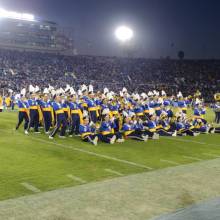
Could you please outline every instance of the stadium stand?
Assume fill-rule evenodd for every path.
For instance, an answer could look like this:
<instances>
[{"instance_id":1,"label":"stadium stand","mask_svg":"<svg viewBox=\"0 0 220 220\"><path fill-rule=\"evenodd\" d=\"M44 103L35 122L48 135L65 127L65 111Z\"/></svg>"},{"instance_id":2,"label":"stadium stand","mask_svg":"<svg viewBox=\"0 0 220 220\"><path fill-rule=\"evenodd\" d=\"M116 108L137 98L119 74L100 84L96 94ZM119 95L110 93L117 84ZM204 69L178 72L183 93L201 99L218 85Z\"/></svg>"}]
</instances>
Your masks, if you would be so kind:
<instances>
[{"instance_id":1,"label":"stadium stand","mask_svg":"<svg viewBox=\"0 0 220 220\"><path fill-rule=\"evenodd\" d=\"M150 89L156 89L160 90L164 89L169 95L176 94L179 90L185 95L194 94L198 89L202 94L202 96L206 98L205 102L212 102L214 94L220 90L220 80L219 76L220 68L220 60L182 60L160 59L128 58L90 56L71 56L25 51L16 51L5 49L0 49L0 85L1 89L11 89L14 91L18 91L29 84L47 86L50 84L56 87L64 87L68 83L78 88L83 83L87 84L92 83L96 89L102 89L106 86L115 91L119 91L123 86L127 87L132 91L146 91Z\"/></svg>"}]
</instances>

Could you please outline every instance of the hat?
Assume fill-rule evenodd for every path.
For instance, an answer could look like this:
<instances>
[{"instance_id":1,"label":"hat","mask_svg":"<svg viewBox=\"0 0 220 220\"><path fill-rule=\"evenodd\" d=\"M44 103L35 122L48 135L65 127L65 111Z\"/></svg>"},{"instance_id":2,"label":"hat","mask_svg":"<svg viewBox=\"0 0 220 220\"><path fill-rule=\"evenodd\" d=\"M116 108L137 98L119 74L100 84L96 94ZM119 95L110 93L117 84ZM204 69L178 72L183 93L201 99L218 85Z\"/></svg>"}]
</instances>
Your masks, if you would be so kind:
<instances>
[{"instance_id":1,"label":"hat","mask_svg":"<svg viewBox=\"0 0 220 220\"><path fill-rule=\"evenodd\" d=\"M78 91L78 95L81 96L82 96L82 90L79 89Z\"/></svg>"},{"instance_id":2,"label":"hat","mask_svg":"<svg viewBox=\"0 0 220 220\"><path fill-rule=\"evenodd\" d=\"M108 92L109 94L109 89L105 87L104 90L104 91L105 96Z\"/></svg>"},{"instance_id":3,"label":"hat","mask_svg":"<svg viewBox=\"0 0 220 220\"><path fill-rule=\"evenodd\" d=\"M65 89L65 93L68 93L70 90L70 86L71 85L67 84Z\"/></svg>"},{"instance_id":4,"label":"hat","mask_svg":"<svg viewBox=\"0 0 220 220\"><path fill-rule=\"evenodd\" d=\"M52 87L49 83L49 88L47 89L51 92L53 89L54 91L54 87Z\"/></svg>"},{"instance_id":5,"label":"hat","mask_svg":"<svg viewBox=\"0 0 220 220\"><path fill-rule=\"evenodd\" d=\"M177 95L177 98L183 98L182 92L180 90Z\"/></svg>"},{"instance_id":6,"label":"hat","mask_svg":"<svg viewBox=\"0 0 220 220\"><path fill-rule=\"evenodd\" d=\"M166 92L163 90L162 89L161 94L162 96L166 96Z\"/></svg>"},{"instance_id":7,"label":"hat","mask_svg":"<svg viewBox=\"0 0 220 220\"><path fill-rule=\"evenodd\" d=\"M26 95L26 90L27 89L23 88L20 93L23 97L24 96Z\"/></svg>"},{"instance_id":8,"label":"hat","mask_svg":"<svg viewBox=\"0 0 220 220\"><path fill-rule=\"evenodd\" d=\"M141 97L144 99L146 99L148 97L146 93L141 93Z\"/></svg>"},{"instance_id":9,"label":"hat","mask_svg":"<svg viewBox=\"0 0 220 220\"><path fill-rule=\"evenodd\" d=\"M49 92L48 88L45 88L43 92L43 94L49 94Z\"/></svg>"},{"instance_id":10,"label":"hat","mask_svg":"<svg viewBox=\"0 0 220 220\"><path fill-rule=\"evenodd\" d=\"M29 85L29 93L31 94L35 92L35 87L34 87L31 85Z\"/></svg>"},{"instance_id":11,"label":"hat","mask_svg":"<svg viewBox=\"0 0 220 220\"><path fill-rule=\"evenodd\" d=\"M76 93L74 89L72 88L74 87L70 87L70 94L72 95L76 95Z\"/></svg>"},{"instance_id":12,"label":"hat","mask_svg":"<svg viewBox=\"0 0 220 220\"><path fill-rule=\"evenodd\" d=\"M81 87L81 89L82 93L86 92L88 90L86 85L84 83Z\"/></svg>"},{"instance_id":13,"label":"hat","mask_svg":"<svg viewBox=\"0 0 220 220\"><path fill-rule=\"evenodd\" d=\"M153 92L151 91L149 91L148 94L149 97L153 96Z\"/></svg>"},{"instance_id":14,"label":"hat","mask_svg":"<svg viewBox=\"0 0 220 220\"><path fill-rule=\"evenodd\" d=\"M93 92L93 87L90 83L88 90L89 94L92 94Z\"/></svg>"},{"instance_id":15,"label":"hat","mask_svg":"<svg viewBox=\"0 0 220 220\"><path fill-rule=\"evenodd\" d=\"M123 93L127 92L127 90L124 86L122 90Z\"/></svg>"},{"instance_id":16,"label":"hat","mask_svg":"<svg viewBox=\"0 0 220 220\"><path fill-rule=\"evenodd\" d=\"M40 90L39 86L36 86L34 90L35 93L39 93L40 91Z\"/></svg>"}]
</instances>

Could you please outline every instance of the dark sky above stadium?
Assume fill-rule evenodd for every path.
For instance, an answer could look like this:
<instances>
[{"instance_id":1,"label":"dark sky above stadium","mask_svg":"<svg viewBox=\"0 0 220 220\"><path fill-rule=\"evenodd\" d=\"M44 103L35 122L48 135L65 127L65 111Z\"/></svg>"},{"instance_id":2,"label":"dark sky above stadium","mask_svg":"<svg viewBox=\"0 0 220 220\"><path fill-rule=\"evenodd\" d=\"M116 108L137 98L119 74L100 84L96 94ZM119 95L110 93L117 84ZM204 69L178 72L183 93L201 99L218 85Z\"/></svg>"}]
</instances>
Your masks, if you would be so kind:
<instances>
[{"instance_id":1,"label":"dark sky above stadium","mask_svg":"<svg viewBox=\"0 0 220 220\"><path fill-rule=\"evenodd\" d=\"M120 46L114 36L114 30L118 25L125 24L133 28L135 35L132 43L136 56L152 57L169 56L175 57L178 50L184 50L186 58L220 58L220 0L0 0L0 6L8 10L32 13L40 18L55 21L64 26L74 28L75 43L79 53L84 54L107 55L121 55L122 51Z\"/></svg>"}]
</instances>

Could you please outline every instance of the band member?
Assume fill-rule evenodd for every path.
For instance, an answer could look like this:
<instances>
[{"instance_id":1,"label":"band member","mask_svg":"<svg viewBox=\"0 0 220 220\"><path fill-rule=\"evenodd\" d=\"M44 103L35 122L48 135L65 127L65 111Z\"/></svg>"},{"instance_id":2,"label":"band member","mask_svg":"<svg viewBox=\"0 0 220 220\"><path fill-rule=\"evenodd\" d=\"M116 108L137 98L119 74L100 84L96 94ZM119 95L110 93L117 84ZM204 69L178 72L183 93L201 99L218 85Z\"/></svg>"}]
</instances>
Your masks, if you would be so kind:
<instances>
[{"instance_id":1,"label":"band member","mask_svg":"<svg viewBox=\"0 0 220 220\"><path fill-rule=\"evenodd\" d=\"M167 115L162 115L160 120L159 121L159 129L158 127L157 131L160 136L177 136L177 131L172 128L170 124L169 117L168 119Z\"/></svg>"},{"instance_id":2,"label":"band member","mask_svg":"<svg viewBox=\"0 0 220 220\"><path fill-rule=\"evenodd\" d=\"M97 105L96 107L96 103L94 99L94 94L91 90L88 95L88 98L86 100L87 105L90 118L90 122L91 121L94 123L96 123L98 119L99 115Z\"/></svg>"},{"instance_id":3,"label":"band member","mask_svg":"<svg viewBox=\"0 0 220 220\"><path fill-rule=\"evenodd\" d=\"M43 115L44 127L46 135L47 134L49 134L50 127L52 126L53 116L53 110L51 106L51 103L49 99L49 96L46 92L43 97L43 100L38 100L38 104L40 105Z\"/></svg>"},{"instance_id":4,"label":"band member","mask_svg":"<svg viewBox=\"0 0 220 220\"><path fill-rule=\"evenodd\" d=\"M220 102L216 102L214 106L215 118L215 123L220 124Z\"/></svg>"},{"instance_id":5,"label":"band member","mask_svg":"<svg viewBox=\"0 0 220 220\"><path fill-rule=\"evenodd\" d=\"M28 132L32 126L34 128L34 132L36 133L40 133L39 130L39 106L36 99L37 95L34 93L30 93L30 99L28 101L30 115L30 119L28 127Z\"/></svg>"},{"instance_id":6,"label":"band member","mask_svg":"<svg viewBox=\"0 0 220 220\"><path fill-rule=\"evenodd\" d=\"M76 134L74 135L79 135L80 131L79 132L80 124L82 124L82 119L83 117L82 112L82 108L80 104L80 103L77 102L76 95L71 95L69 99L68 106L69 104L71 118L70 129L69 135L71 138L74 132Z\"/></svg>"},{"instance_id":7,"label":"band member","mask_svg":"<svg viewBox=\"0 0 220 220\"><path fill-rule=\"evenodd\" d=\"M181 117L178 117L176 123L176 127L177 133L179 136L183 136L187 135L192 136L197 136L201 133L195 132L194 127L191 123L187 122L187 123L182 120Z\"/></svg>"},{"instance_id":8,"label":"band member","mask_svg":"<svg viewBox=\"0 0 220 220\"><path fill-rule=\"evenodd\" d=\"M53 139L56 134L61 127L61 129L59 137L61 138L65 138L65 134L67 126L67 122L66 118L62 105L62 100L61 95L63 94L56 94L54 98L55 100L51 102L51 104L55 113L56 120L56 124L55 127L51 133L50 132L49 139Z\"/></svg>"},{"instance_id":9,"label":"band member","mask_svg":"<svg viewBox=\"0 0 220 220\"><path fill-rule=\"evenodd\" d=\"M24 123L24 130L25 134L28 134L28 130L29 118L29 112L28 107L29 109L28 103L25 97L26 96L22 96L20 100L17 101L17 105L19 109L18 118L18 122L16 126L16 130L18 130L24 119L25 122Z\"/></svg>"},{"instance_id":10,"label":"band member","mask_svg":"<svg viewBox=\"0 0 220 220\"><path fill-rule=\"evenodd\" d=\"M115 132L114 130L115 126L114 119L113 117L110 121L110 117L109 114L107 114L103 116L103 122L101 123L100 132L100 140L106 143L114 144L116 142L120 143L124 142L124 138L123 140L122 135L120 132Z\"/></svg>"},{"instance_id":11,"label":"band member","mask_svg":"<svg viewBox=\"0 0 220 220\"><path fill-rule=\"evenodd\" d=\"M81 125L80 123L79 131L81 135L82 140L86 142L89 142L96 146L97 146L98 139L99 139L97 134L93 133L95 132L95 128L89 125L89 119L86 115L84 118L83 116L83 121Z\"/></svg>"},{"instance_id":12,"label":"band member","mask_svg":"<svg viewBox=\"0 0 220 220\"><path fill-rule=\"evenodd\" d=\"M148 136L144 131L144 129L142 125L141 124L137 124L135 125L130 116L126 116L128 117L125 117L124 123L122 127L123 134L126 139L133 139L143 141L147 142L146 141L148 140Z\"/></svg>"}]
</instances>

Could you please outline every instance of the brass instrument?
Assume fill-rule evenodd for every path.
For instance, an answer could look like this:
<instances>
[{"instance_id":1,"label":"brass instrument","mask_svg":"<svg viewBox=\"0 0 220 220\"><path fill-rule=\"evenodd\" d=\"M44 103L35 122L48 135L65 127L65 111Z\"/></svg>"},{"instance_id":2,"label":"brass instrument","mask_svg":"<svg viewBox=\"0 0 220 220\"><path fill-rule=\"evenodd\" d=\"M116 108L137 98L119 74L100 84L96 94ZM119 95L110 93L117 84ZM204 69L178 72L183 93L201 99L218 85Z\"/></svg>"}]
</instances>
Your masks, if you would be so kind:
<instances>
[{"instance_id":1,"label":"brass instrument","mask_svg":"<svg viewBox=\"0 0 220 220\"><path fill-rule=\"evenodd\" d=\"M215 101L220 101L220 93L216 93L214 96Z\"/></svg>"}]
</instances>

